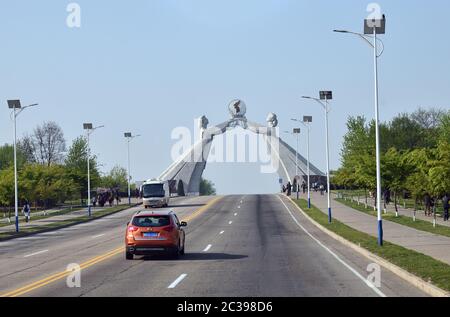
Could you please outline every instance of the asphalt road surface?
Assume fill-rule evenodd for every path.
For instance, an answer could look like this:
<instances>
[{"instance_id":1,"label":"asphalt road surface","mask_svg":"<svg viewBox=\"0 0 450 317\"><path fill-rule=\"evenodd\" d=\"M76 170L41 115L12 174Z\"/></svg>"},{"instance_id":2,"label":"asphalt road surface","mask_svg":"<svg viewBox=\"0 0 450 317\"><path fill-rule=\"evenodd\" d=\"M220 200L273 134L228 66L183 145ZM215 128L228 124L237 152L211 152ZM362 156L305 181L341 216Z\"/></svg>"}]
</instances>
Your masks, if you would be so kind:
<instances>
[{"instance_id":1,"label":"asphalt road surface","mask_svg":"<svg viewBox=\"0 0 450 317\"><path fill-rule=\"evenodd\" d=\"M50 296L59 297L70 296L164 296L199 297L214 296L227 297L334 296L374 297L379 296L425 296L425 294L408 283L387 271L381 269L381 288L367 282L369 261L323 233L302 216L286 198L276 195L255 195L251 196L201 197L180 198L173 200L171 208L182 218L188 221L186 244L186 254L177 261L164 256L136 257L134 261L126 261L124 253L124 236L126 225L130 218L141 206L85 224L33 236L0 243L0 296ZM81 265L80 287L68 287L67 280L74 281L67 270L69 264Z\"/></svg>"}]
</instances>

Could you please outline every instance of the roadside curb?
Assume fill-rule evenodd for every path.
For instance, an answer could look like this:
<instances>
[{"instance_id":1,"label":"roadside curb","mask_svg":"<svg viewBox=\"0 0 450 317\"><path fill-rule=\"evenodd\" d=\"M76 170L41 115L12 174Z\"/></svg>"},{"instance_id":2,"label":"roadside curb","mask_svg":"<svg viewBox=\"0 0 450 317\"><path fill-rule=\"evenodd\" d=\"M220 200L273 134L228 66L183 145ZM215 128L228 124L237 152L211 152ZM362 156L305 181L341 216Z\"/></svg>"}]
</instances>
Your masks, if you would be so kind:
<instances>
[{"instance_id":1,"label":"roadside curb","mask_svg":"<svg viewBox=\"0 0 450 317\"><path fill-rule=\"evenodd\" d=\"M329 236L362 255L372 261L387 269L401 278L405 280L426 293L434 297L450 297L450 293L430 283L425 281L421 278L390 262L351 242L326 228L314 220L299 207L290 196L289 199L294 206L314 225Z\"/></svg>"},{"instance_id":2,"label":"roadside curb","mask_svg":"<svg viewBox=\"0 0 450 317\"><path fill-rule=\"evenodd\" d=\"M141 203L137 203L132 205L127 208L117 211L102 215L98 217L90 219L78 221L68 224L60 226L44 229L33 232L21 234L4 238L0 238L0 242L2 242L31 236L44 233L58 230L63 229L77 225L94 221L126 210L129 209L134 208L140 205L141 205Z\"/></svg>"}]
</instances>

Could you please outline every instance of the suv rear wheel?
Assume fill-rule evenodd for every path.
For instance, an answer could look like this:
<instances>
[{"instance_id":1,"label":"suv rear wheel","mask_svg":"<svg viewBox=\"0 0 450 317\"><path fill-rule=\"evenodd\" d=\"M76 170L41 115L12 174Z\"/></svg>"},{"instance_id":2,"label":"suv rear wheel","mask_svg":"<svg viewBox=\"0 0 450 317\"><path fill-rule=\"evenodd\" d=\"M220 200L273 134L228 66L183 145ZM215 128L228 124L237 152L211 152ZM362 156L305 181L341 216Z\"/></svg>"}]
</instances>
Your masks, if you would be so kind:
<instances>
[{"instance_id":1,"label":"suv rear wheel","mask_svg":"<svg viewBox=\"0 0 450 317\"><path fill-rule=\"evenodd\" d=\"M134 255L132 253L126 252L126 260L133 260L134 259Z\"/></svg>"}]
</instances>

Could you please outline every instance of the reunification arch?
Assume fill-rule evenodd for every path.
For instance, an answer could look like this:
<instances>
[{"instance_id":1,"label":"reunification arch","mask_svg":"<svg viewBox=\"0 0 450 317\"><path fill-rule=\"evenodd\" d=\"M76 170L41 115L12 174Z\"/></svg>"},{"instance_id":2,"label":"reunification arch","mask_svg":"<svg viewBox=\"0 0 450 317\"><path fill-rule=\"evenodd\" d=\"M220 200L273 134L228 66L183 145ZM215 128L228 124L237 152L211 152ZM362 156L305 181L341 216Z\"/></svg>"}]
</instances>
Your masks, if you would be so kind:
<instances>
[{"instance_id":1,"label":"reunification arch","mask_svg":"<svg viewBox=\"0 0 450 317\"><path fill-rule=\"evenodd\" d=\"M208 119L204 116L199 119L201 135L201 139L197 142L174 162L160 175L158 179L164 181L169 181L172 194L192 196L199 195L201 179L207 163L214 137L223 134L228 130L238 127L251 131L257 134L263 135L268 147L268 150L272 159L273 165L283 183L292 182L296 177L296 151L279 137L276 130L278 123L277 116L271 112L268 116L266 125L262 125L248 121L245 116L246 110L246 106L244 102L240 100L233 100L228 107L231 115L231 119L221 124L208 128ZM302 155L298 154L298 172L297 179L307 181L307 161ZM310 177L311 183L318 182L326 182L326 175L310 163Z\"/></svg>"}]
</instances>

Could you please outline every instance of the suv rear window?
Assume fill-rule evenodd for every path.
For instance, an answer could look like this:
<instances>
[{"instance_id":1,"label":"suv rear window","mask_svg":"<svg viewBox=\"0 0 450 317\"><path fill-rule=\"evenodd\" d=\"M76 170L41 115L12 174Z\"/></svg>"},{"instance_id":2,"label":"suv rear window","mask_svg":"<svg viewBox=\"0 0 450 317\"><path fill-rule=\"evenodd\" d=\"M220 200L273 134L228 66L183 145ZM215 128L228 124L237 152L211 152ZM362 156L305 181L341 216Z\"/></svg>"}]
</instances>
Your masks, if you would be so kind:
<instances>
[{"instance_id":1,"label":"suv rear window","mask_svg":"<svg viewBox=\"0 0 450 317\"><path fill-rule=\"evenodd\" d=\"M170 225L170 217L168 216L142 216L140 217L135 217L133 220L132 224L137 227L164 227Z\"/></svg>"}]
</instances>

